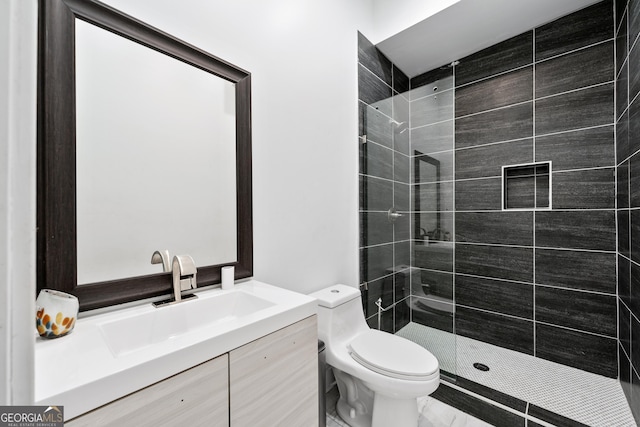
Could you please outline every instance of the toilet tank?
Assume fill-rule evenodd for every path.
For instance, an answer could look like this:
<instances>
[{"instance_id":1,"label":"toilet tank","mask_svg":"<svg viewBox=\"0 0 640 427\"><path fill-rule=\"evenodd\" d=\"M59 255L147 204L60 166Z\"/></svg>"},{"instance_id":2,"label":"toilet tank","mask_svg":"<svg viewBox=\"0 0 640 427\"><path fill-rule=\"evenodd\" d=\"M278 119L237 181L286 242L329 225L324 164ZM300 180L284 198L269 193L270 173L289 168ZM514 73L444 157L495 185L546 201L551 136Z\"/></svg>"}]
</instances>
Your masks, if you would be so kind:
<instances>
[{"instance_id":1,"label":"toilet tank","mask_svg":"<svg viewBox=\"0 0 640 427\"><path fill-rule=\"evenodd\" d=\"M323 340L329 347L337 340L342 340L347 339L369 328L365 320L362 306L360 290L356 288L340 284L325 288L309 295L318 300L318 331L319 339Z\"/></svg>"}]
</instances>

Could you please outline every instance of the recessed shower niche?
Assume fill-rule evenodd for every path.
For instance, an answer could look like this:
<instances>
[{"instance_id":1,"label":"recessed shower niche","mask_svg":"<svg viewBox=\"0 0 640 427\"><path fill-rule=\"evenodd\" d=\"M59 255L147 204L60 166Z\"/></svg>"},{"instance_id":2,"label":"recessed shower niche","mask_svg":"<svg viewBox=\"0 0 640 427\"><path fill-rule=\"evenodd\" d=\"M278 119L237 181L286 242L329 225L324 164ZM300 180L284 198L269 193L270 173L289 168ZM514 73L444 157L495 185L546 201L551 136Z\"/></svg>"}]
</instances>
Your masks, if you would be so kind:
<instances>
[{"instance_id":1,"label":"recessed shower niche","mask_svg":"<svg viewBox=\"0 0 640 427\"><path fill-rule=\"evenodd\" d=\"M522 209L551 209L551 162L542 162L542 163L508 166L502 166L502 174L503 210Z\"/></svg>"}]
</instances>

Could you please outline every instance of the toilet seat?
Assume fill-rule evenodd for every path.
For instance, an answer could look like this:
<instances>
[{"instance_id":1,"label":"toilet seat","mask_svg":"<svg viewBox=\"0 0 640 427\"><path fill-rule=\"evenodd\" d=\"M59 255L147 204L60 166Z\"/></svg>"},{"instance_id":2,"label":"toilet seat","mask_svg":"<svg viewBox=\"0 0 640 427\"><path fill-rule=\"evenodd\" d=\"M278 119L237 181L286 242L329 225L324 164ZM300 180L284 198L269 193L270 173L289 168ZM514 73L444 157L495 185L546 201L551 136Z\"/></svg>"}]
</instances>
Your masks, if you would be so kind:
<instances>
[{"instance_id":1,"label":"toilet seat","mask_svg":"<svg viewBox=\"0 0 640 427\"><path fill-rule=\"evenodd\" d=\"M368 330L355 337L348 346L349 353L355 361L373 371L393 378L418 381L431 379L438 370L439 365L437 359L429 352L417 344L394 335L376 330Z\"/></svg>"}]
</instances>

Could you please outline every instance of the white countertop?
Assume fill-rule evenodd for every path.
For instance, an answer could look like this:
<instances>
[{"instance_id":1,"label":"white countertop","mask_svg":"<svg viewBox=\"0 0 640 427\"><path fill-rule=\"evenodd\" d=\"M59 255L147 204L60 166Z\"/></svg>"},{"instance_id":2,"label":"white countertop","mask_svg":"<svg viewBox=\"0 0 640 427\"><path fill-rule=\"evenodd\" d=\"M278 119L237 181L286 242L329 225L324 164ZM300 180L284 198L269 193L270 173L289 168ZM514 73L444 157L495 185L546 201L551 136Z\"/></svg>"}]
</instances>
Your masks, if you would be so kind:
<instances>
[{"instance_id":1,"label":"white countertop","mask_svg":"<svg viewBox=\"0 0 640 427\"><path fill-rule=\"evenodd\" d=\"M196 303L206 303L207 299L233 292L244 292L268 301L274 305L239 317L218 322L206 327L197 328L133 350L117 354L108 345L101 326L112 321L150 313L155 310L166 310L166 307L154 308L151 303L79 319L72 333L67 336L51 340L36 338L35 365L35 405L63 405L67 420L197 365L312 315L317 313L316 301L311 297L252 280L234 286L233 290L224 291L218 288L198 292ZM190 300L178 304L191 304Z\"/></svg>"}]
</instances>

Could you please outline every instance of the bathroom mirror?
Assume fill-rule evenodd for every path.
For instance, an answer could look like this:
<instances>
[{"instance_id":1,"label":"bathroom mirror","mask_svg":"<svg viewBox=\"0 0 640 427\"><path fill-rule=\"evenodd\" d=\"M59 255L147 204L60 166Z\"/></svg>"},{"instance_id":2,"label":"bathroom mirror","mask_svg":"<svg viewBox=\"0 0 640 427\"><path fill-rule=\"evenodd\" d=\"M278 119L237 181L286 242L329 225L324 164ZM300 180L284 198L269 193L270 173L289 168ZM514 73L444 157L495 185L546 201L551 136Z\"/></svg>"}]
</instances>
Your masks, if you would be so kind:
<instances>
[{"instance_id":1,"label":"bathroom mirror","mask_svg":"<svg viewBox=\"0 0 640 427\"><path fill-rule=\"evenodd\" d=\"M94 0L42 0L40 4L38 134L38 287L64 290L80 297L81 311L171 293L171 273L161 273L162 265L150 265L152 251L167 249L173 254L192 254L198 268L198 286L219 283L221 266L235 265L236 279L252 276L250 73Z\"/></svg>"}]
</instances>

